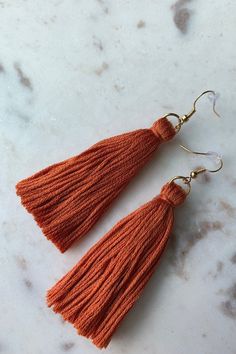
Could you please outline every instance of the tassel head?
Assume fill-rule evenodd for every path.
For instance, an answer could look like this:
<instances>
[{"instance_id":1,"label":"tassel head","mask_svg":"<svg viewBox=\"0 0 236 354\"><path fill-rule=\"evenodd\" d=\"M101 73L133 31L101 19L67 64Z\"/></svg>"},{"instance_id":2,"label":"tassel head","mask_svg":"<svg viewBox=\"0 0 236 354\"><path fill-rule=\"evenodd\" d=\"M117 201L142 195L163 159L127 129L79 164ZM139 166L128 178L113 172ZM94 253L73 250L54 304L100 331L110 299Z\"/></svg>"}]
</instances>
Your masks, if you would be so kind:
<instances>
[{"instance_id":1,"label":"tassel head","mask_svg":"<svg viewBox=\"0 0 236 354\"><path fill-rule=\"evenodd\" d=\"M172 182L165 184L162 188L160 194L160 198L165 201L174 208L182 204L185 200L187 195L183 188L177 184L173 182Z\"/></svg>"},{"instance_id":2,"label":"tassel head","mask_svg":"<svg viewBox=\"0 0 236 354\"><path fill-rule=\"evenodd\" d=\"M151 128L152 132L161 140L164 141L168 141L172 139L175 136L176 132L176 131L172 124L167 118L163 117L154 122L154 123Z\"/></svg>"}]
</instances>

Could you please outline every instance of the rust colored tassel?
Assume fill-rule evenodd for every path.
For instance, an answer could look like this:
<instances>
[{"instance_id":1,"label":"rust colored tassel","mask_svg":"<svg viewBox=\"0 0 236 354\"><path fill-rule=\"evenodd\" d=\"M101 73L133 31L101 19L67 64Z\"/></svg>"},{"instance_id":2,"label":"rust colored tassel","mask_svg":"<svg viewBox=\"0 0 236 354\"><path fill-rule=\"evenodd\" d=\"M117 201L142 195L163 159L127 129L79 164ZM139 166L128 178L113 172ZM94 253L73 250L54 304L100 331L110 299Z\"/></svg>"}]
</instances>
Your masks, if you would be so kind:
<instances>
[{"instance_id":1,"label":"rust colored tassel","mask_svg":"<svg viewBox=\"0 0 236 354\"><path fill-rule=\"evenodd\" d=\"M94 145L84 152L77 156L51 166L18 183L16 187L17 194L21 197L21 202L33 216L47 238L53 242L61 252L66 251L74 241L79 239L87 233L131 179L144 165L161 143L174 137L175 129L166 118L162 118L155 122L151 129L141 129L106 139Z\"/></svg>"},{"instance_id":2,"label":"rust colored tassel","mask_svg":"<svg viewBox=\"0 0 236 354\"><path fill-rule=\"evenodd\" d=\"M72 270L67 273L54 287L48 291L47 298L48 306L52 306L54 311L61 314L65 320L71 322L80 334L91 339L97 347L102 348L108 345L114 332L123 318L135 303L152 274L167 244L173 224L174 216L173 209L184 201L186 197L186 192L174 182L169 182L162 189L160 195L130 214L119 222L96 244L89 251Z\"/></svg>"}]
</instances>

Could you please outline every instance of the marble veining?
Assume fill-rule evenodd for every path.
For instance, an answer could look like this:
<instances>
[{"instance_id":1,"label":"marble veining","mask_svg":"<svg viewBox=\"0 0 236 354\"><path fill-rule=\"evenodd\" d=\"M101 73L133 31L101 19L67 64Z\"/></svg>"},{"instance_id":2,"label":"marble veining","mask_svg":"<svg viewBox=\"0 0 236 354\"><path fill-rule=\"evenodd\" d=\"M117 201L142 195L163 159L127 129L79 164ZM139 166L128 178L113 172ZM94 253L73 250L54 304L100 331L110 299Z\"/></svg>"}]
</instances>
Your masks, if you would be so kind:
<instances>
[{"instance_id":1,"label":"marble veining","mask_svg":"<svg viewBox=\"0 0 236 354\"><path fill-rule=\"evenodd\" d=\"M232 0L215 1L209 0L111 1L105 0L50 0L44 3L26 0L0 1L0 150L1 154L0 199L1 204L0 217L1 232L0 243L0 311L0 354L34 354L83 353L94 354L100 352L89 341L77 335L73 327L46 307L45 300L46 290L71 268L90 247L121 218L158 193L162 185L174 175L187 174L190 169L210 162L192 157L177 147L182 143L195 150L216 151L224 156L224 169L218 174L206 174L193 183L191 192L185 204L176 210L176 218L171 240L157 270L140 299L119 328L107 352L113 354L236 354L236 244L235 231L236 223L235 108L236 74L235 23L236 3ZM206 98L199 102L197 113L172 142L162 147L153 159L133 181L88 236L62 256L45 238L31 217L21 206L14 189L17 181L53 163L79 153L100 139L134 129L150 127L155 119L170 111L185 115L190 110L194 98L207 88L218 91L217 108L222 118L215 117L211 110L211 101Z\"/></svg>"},{"instance_id":2,"label":"marble veining","mask_svg":"<svg viewBox=\"0 0 236 354\"><path fill-rule=\"evenodd\" d=\"M30 80L26 75L21 68L17 62L16 64L15 62L14 67L18 76L19 81L21 85L28 89L32 91L33 89L32 84Z\"/></svg>"},{"instance_id":3,"label":"marble veining","mask_svg":"<svg viewBox=\"0 0 236 354\"><path fill-rule=\"evenodd\" d=\"M71 350L75 345L73 342L65 342L67 343L62 343L61 347L62 351L63 351L67 352Z\"/></svg>"},{"instance_id":4,"label":"marble veining","mask_svg":"<svg viewBox=\"0 0 236 354\"><path fill-rule=\"evenodd\" d=\"M185 6L193 0L177 0L171 7L171 8L173 12L173 21L177 28L182 34L186 34L188 30L188 25L190 18L192 14L192 11L187 8L189 7Z\"/></svg>"}]
</instances>

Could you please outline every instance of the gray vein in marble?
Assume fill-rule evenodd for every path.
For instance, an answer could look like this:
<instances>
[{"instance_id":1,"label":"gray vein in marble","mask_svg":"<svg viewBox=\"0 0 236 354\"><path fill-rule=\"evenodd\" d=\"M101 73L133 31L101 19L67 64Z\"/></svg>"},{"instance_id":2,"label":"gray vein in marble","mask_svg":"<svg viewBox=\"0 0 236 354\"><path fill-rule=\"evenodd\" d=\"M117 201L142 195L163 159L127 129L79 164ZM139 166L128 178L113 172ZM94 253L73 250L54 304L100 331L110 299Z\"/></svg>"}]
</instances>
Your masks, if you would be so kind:
<instances>
[{"instance_id":1,"label":"gray vein in marble","mask_svg":"<svg viewBox=\"0 0 236 354\"><path fill-rule=\"evenodd\" d=\"M187 4L192 1L190 0L177 0L171 7L171 8L173 12L173 20L176 26L180 31L181 33L186 34L188 30L188 25L192 12L187 7L183 6Z\"/></svg>"},{"instance_id":2,"label":"gray vein in marble","mask_svg":"<svg viewBox=\"0 0 236 354\"><path fill-rule=\"evenodd\" d=\"M220 308L221 312L226 316L235 320L236 320L236 283L229 288L225 290L221 291L221 293L225 294L226 297L227 295L227 300L222 302L221 301Z\"/></svg>"},{"instance_id":3,"label":"gray vein in marble","mask_svg":"<svg viewBox=\"0 0 236 354\"><path fill-rule=\"evenodd\" d=\"M28 290L31 290L33 288L33 284L32 283L29 279L25 278L23 281L24 281L24 284Z\"/></svg>"},{"instance_id":4,"label":"gray vein in marble","mask_svg":"<svg viewBox=\"0 0 236 354\"><path fill-rule=\"evenodd\" d=\"M137 23L137 28L140 29L145 27L146 25L145 21L141 20Z\"/></svg>"},{"instance_id":5,"label":"gray vein in marble","mask_svg":"<svg viewBox=\"0 0 236 354\"><path fill-rule=\"evenodd\" d=\"M234 264L236 264L236 251L230 259L230 261Z\"/></svg>"},{"instance_id":6,"label":"gray vein in marble","mask_svg":"<svg viewBox=\"0 0 236 354\"><path fill-rule=\"evenodd\" d=\"M215 271L209 271L208 274L209 275L214 279L216 279L222 272L224 267L224 263L222 261L218 261L216 264L216 268Z\"/></svg>"},{"instance_id":7,"label":"gray vein in marble","mask_svg":"<svg viewBox=\"0 0 236 354\"><path fill-rule=\"evenodd\" d=\"M21 84L23 86L31 91L33 90L33 87L31 81L28 76L24 73L22 69L18 63L16 63L15 62L14 67L17 73L19 81Z\"/></svg>"},{"instance_id":8,"label":"gray vein in marble","mask_svg":"<svg viewBox=\"0 0 236 354\"><path fill-rule=\"evenodd\" d=\"M21 119L24 123L28 124L30 121L31 120L29 116L23 113L19 112L17 112L17 117Z\"/></svg>"},{"instance_id":9,"label":"gray vein in marble","mask_svg":"<svg viewBox=\"0 0 236 354\"><path fill-rule=\"evenodd\" d=\"M12 106L6 109L7 114L11 115L12 116L15 118L15 117L19 118L19 120L26 124L30 123L31 119L28 115L22 112L17 109L16 109Z\"/></svg>"},{"instance_id":10,"label":"gray vein in marble","mask_svg":"<svg viewBox=\"0 0 236 354\"><path fill-rule=\"evenodd\" d=\"M113 86L116 91L119 92L123 91L125 87L121 85L115 84L113 85L115 86Z\"/></svg>"},{"instance_id":11,"label":"gray vein in marble","mask_svg":"<svg viewBox=\"0 0 236 354\"><path fill-rule=\"evenodd\" d=\"M217 272L221 272L223 270L224 264L222 261L218 261L217 264Z\"/></svg>"},{"instance_id":12,"label":"gray vein in marble","mask_svg":"<svg viewBox=\"0 0 236 354\"><path fill-rule=\"evenodd\" d=\"M61 346L61 349L66 352L70 351L75 345L75 343L71 342L65 342L67 343L63 343Z\"/></svg>"},{"instance_id":13,"label":"gray vein in marble","mask_svg":"<svg viewBox=\"0 0 236 354\"><path fill-rule=\"evenodd\" d=\"M226 212L227 216L231 218L234 218L236 214L236 207L235 207L228 202L224 200L220 200L220 209Z\"/></svg>"},{"instance_id":14,"label":"gray vein in marble","mask_svg":"<svg viewBox=\"0 0 236 354\"><path fill-rule=\"evenodd\" d=\"M23 256L17 255L19 256L15 256L15 261L16 259L17 264L21 270L22 269L24 271L26 271L28 268L28 264L26 260Z\"/></svg>"},{"instance_id":15,"label":"gray vein in marble","mask_svg":"<svg viewBox=\"0 0 236 354\"><path fill-rule=\"evenodd\" d=\"M0 63L0 74L5 72L5 70L3 64Z\"/></svg>"},{"instance_id":16,"label":"gray vein in marble","mask_svg":"<svg viewBox=\"0 0 236 354\"><path fill-rule=\"evenodd\" d=\"M96 0L101 6L102 9L105 14L108 14L109 12L108 6L106 4L104 0Z\"/></svg>"},{"instance_id":17,"label":"gray vein in marble","mask_svg":"<svg viewBox=\"0 0 236 354\"><path fill-rule=\"evenodd\" d=\"M56 16L53 16L47 20L43 20L43 22L45 25L49 25L55 23L57 18Z\"/></svg>"},{"instance_id":18,"label":"gray vein in marble","mask_svg":"<svg viewBox=\"0 0 236 354\"><path fill-rule=\"evenodd\" d=\"M98 76L101 76L104 72L104 71L108 70L109 66L106 62L103 62L101 66L95 70L95 74Z\"/></svg>"},{"instance_id":19,"label":"gray vein in marble","mask_svg":"<svg viewBox=\"0 0 236 354\"><path fill-rule=\"evenodd\" d=\"M93 36L93 44L99 51L103 51L104 49L103 43L102 43L101 39L100 39L95 36Z\"/></svg>"},{"instance_id":20,"label":"gray vein in marble","mask_svg":"<svg viewBox=\"0 0 236 354\"><path fill-rule=\"evenodd\" d=\"M188 281L189 277L185 268L186 260L190 252L195 245L200 241L207 237L210 232L219 231L223 229L223 224L219 221L210 221L204 220L199 223L199 228L194 230L190 234L188 230L188 234L184 245L181 240L181 234L185 234L183 230L177 234L174 234L171 239L170 245L170 249L172 253L170 258L170 262L174 268L174 272L180 277Z\"/></svg>"}]
</instances>

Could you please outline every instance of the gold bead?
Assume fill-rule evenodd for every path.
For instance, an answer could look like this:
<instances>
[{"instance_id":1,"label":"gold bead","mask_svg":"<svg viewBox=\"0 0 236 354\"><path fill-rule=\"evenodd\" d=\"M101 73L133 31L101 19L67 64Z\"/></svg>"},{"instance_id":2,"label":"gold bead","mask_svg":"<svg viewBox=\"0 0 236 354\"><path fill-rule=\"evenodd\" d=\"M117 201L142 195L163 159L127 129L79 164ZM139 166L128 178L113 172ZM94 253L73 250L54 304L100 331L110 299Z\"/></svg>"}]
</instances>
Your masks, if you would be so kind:
<instances>
[{"instance_id":1,"label":"gold bead","mask_svg":"<svg viewBox=\"0 0 236 354\"><path fill-rule=\"evenodd\" d=\"M194 178L193 179L197 177L197 172L196 171L192 171L190 175L192 177L190 178Z\"/></svg>"}]
</instances>

